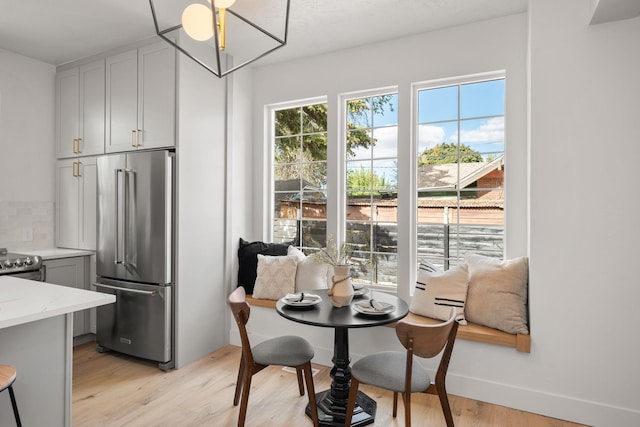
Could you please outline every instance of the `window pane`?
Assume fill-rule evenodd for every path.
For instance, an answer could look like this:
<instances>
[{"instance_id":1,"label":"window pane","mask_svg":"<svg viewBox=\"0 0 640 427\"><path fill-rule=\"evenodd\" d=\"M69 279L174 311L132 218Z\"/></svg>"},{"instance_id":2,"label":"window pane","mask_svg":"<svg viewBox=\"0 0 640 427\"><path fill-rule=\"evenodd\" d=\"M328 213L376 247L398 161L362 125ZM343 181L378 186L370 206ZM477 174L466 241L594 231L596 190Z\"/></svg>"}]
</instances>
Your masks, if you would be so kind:
<instances>
[{"instance_id":1,"label":"window pane","mask_svg":"<svg viewBox=\"0 0 640 427\"><path fill-rule=\"evenodd\" d=\"M346 225L347 241L354 246L354 269L355 279L362 282L388 286L397 286L397 260L394 255L397 250L397 209L398 175L397 168L398 146L398 133L397 94L387 94L347 101L346 129L346 196L347 200L346 213ZM365 111L369 113L371 120L365 119Z\"/></svg>"},{"instance_id":2,"label":"window pane","mask_svg":"<svg viewBox=\"0 0 640 427\"><path fill-rule=\"evenodd\" d=\"M319 233L326 231L326 183L327 165L326 104L316 104L274 111L274 128L273 186L274 190L273 235L274 242L292 242L299 246L305 241L310 244L319 239Z\"/></svg>"},{"instance_id":3,"label":"window pane","mask_svg":"<svg viewBox=\"0 0 640 427\"><path fill-rule=\"evenodd\" d=\"M504 117L497 117L488 119L462 120L460 123L460 143L463 144L480 153L485 157L490 154L502 154L504 151Z\"/></svg>"},{"instance_id":4,"label":"window pane","mask_svg":"<svg viewBox=\"0 0 640 427\"><path fill-rule=\"evenodd\" d=\"M397 239L397 223L393 222L394 223L379 223L374 226L374 250L379 253L397 253L397 248L398 244Z\"/></svg>"},{"instance_id":5,"label":"window pane","mask_svg":"<svg viewBox=\"0 0 640 427\"><path fill-rule=\"evenodd\" d=\"M327 157L327 137L326 133L317 133L309 135L304 135L302 144L303 152L305 155L304 161L315 161L322 160L326 161Z\"/></svg>"},{"instance_id":6,"label":"window pane","mask_svg":"<svg viewBox=\"0 0 640 427\"><path fill-rule=\"evenodd\" d=\"M458 118L458 86L450 86L441 88L420 91L418 97L419 106L418 119L419 123L444 121L449 120L454 120Z\"/></svg>"},{"instance_id":7,"label":"window pane","mask_svg":"<svg viewBox=\"0 0 640 427\"><path fill-rule=\"evenodd\" d=\"M296 235L299 204L300 203L293 199L296 193L286 192L275 193L274 198L274 210L273 214L274 222L273 226L274 242L282 242L294 240Z\"/></svg>"},{"instance_id":8,"label":"window pane","mask_svg":"<svg viewBox=\"0 0 640 427\"><path fill-rule=\"evenodd\" d=\"M397 162L394 158L393 160L375 160L370 163L372 168L370 173L371 179L371 185L373 190L382 191L389 191L397 188Z\"/></svg>"},{"instance_id":9,"label":"window pane","mask_svg":"<svg viewBox=\"0 0 640 427\"><path fill-rule=\"evenodd\" d=\"M281 219L278 218L274 219L273 240L274 243L280 243L291 242L296 239L297 226L298 222L296 219L291 219L287 218Z\"/></svg>"},{"instance_id":10,"label":"window pane","mask_svg":"<svg viewBox=\"0 0 640 427\"><path fill-rule=\"evenodd\" d=\"M397 94L389 94L391 95L386 95L374 97L371 99L372 105L372 109L374 113L373 118L373 126L377 127L391 125L397 126L398 122L398 112L397 105L398 99Z\"/></svg>"},{"instance_id":11,"label":"window pane","mask_svg":"<svg viewBox=\"0 0 640 427\"><path fill-rule=\"evenodd\" d=\"M298 137L283 137L275 139L275 162L278 163L296 161L299 156L300 146L300 141Z\"/></svg>"},{"instance_id":12,"label":"window pane","mask_svg":"<svg viewBox=\"0 0 640 427\"><path fill-rule=\"evenodd\" d=\"M373 184L372 182L371 161L351 161L347 163L347 188L352 195L362 195L369 194Z\"/></svg>"},{"instance_id":13,"label":"window pane","mask_svg":"<svg viewBox=\"0 0 640 427\"><path fill-rule=\"evenodd\" d=\"M432 149L438 145L445 143L449 143L458 144L458 121L454 122L443 122L432 125L423 124L418 126L418 153L422 154L425 150Z\"/></svg>"},{"instance_id":14,"label":"window pane","mask_svg":"<svg viewBox=\"0 0 640 427\"><path fill-rule=\"evenodd\" d=\"M326 221L318 220L304 220L300 222L301 231L300 229L301 241L301 246L304 248L311 248L326 247Z\"/></svg>"},{"instance_id":15,"label":"window pane","mask_svg":"<svg viewBox=\"0 0 640 427\"><path fill-rule=\"evenodd\" d=\"M347 131L347 157L349 160L356 159L367 159L371 158L372 140L372 132L368 129L360 128L362 129L355 129Z\"/></svg>"},{"instance_id":16,"label":"window pane","mask_svg":"<svg viewBox=\"0 0 640 427\"><path fill-rule=\"evenodd\" d=\"M280 110L275 112L275 137L282 136L295 135L300 133L301 127L300 113L298 107L293 109Z\"/></svg>"},{"instance_id":17,"label":"window pane","mask_svg":"<svg viewBox=\"0 0 640 427\"><path fill-rule=\"evenodd\" d=\"M294 190L292 189L300 190L302 187L300 181L300 165L296 163L286 163L282 164L278 164L274 166L275 187L276 191L289 190Z\"/></svg>"},{"instance_id":18,"label":"window pane","mask_svg":"<svg viewBox=\"0 0 640 427\"><path fill-rule=\"evenodd\" d=\"M302 111L303 133L309 133L326 132L327 124L327 104L316 104L303 107Z\"/></svg>"},{"instance_id":19,"label":"window pane","mask_svg":"<svg viewBox=\"0 0 640 427\"><path fill-rule=\"evenodd\" d=\"M504 115L504 79L489 81L462 85L460 89L461 107L461 118L480 117Z\"/></svg>"},{"instance_id":20,"label":"window pane","mask_svg":"<svg viewBox=\"0 0 640 427\"><path fill-rule=\"evenodd\" d=\"M419 90L417 134L417 199L418 241L417 257L419 262L428 262L446 270L461 261L468 253L477 253L501 258L504 250L504 79L470 84L455 85L445 88ZM460 114L452 108L459 89Z\"/></svg>"},{"instance_id":21,"label":"window pane","mask_svg":"<svg viewBox=\"0 0 640 427\"><path fill-rule=\"evenodd\" d=\"M371 155L374 158L397 158L397 127L393 126L388 127L378 128L373 130L373 137L374 143Z\"/></svg>"},{"instance_id":22,"label":"window pane","mask_svg":"<svg viewBox=\"0 0 640 427\"><path fill-rule=\"evenodd\" d=\"M363 99L347 100L347 128L371 127L371 101L368 97Z\"/></svg>"}]
</instances>

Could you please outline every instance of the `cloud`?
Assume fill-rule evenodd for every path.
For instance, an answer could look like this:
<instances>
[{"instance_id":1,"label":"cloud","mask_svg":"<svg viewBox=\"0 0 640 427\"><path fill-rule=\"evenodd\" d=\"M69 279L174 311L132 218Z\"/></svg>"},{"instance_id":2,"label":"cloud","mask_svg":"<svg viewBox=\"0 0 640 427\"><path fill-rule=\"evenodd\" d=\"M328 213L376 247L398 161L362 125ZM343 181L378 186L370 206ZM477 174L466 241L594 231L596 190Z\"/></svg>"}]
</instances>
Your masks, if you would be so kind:
<instances>
[{"instance_id":1,"label":"cloud","mask_svg":"<svg viewBox=\"0 0 640 427\"><path fill-rule=\"evenodd\" d=\"M375 158L392 157L397 157L397 135L398 131L397 126L390 126L388 127L379 128L374 131L374 136L377 140L374 149L374 154Z\"/></svg>"},{"instance_id":2,"label":"cloud","mask_svg":"<svg viewBox=\"0 0 640 427\"><path fill-rule=\"evenodd\" d=\"M419 137L418 146L421 152L445 141L445 132L444 128L436 126L430 125L420 125L418 139Z\"/></svg>"},{"instance_id":3,"label":"cloud","mask_svg":"<svg viewBox=\"0 0 640 427\"><path fill-rule=\"evenodd\" d=\"M461 130L460 135L460 142L467 145L475 143L494 142L499 142L504 141L504 117L498 117L484 121L478 128L467 130Z\"/></svg>"}]
</instances>

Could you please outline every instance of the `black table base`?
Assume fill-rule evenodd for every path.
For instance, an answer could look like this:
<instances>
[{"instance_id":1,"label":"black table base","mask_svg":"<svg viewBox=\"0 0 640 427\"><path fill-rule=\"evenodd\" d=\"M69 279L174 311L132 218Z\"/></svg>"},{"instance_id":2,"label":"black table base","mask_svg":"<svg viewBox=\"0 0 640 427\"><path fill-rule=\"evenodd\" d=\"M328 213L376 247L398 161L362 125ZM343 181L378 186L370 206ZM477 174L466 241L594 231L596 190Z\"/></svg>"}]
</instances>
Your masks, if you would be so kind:
<instances>
[{"instance_id":1,"label":"black table base","mask_svg":"<svg viewBox=\"0 0 640 427\"><path fill-rule=\"evenodd\" d=\"M371 297L384 302L394 305L396 309L391 313L381 316L361 316L354 314L350 306L335 308L327 297L327 290L321 289L313 291L322 297L321 303L304 310L298 310L287 306L280 300L276 305L276 309L281 316L297 322L317 326L334 328L334 354L332 359L333 365L330 374L332 381L330 389L316 394L319 422L320 426L343 426L347 407L351 378L348 330L354 328L371 327L385 325L399 320L408 314L408 304L398 297L380 292L371 291ZM351 426L366 426L374 423L377 405L374 400L361 391L358 391ZM311 416L310 408L307 404L306 415Z\"/></svg>"},{"instance_id":2,"label":"black table base","mask_svg":"<svg viewBox=\"0 0 640 427\"><path fill-rule=\"evenodd\" d=\"M331 397L331 391L327 390L316 394L316 400L318 403L318 417L320 426L343 426L345 417L345 408L339 405L335 406ZM367 395L361 391L358 391L351 426L354 427L366 426L374 423L377 405L375 401ZM310 407L307 404L306 411L306 415L311 417Z\"/></svg>"},{"instance_id":3,"label":"black table base","mask_svg":"<svg viewBox=\"0 0 640 427\"><path fill-rule=\"evenodd\" d=\"M339 327L335 329L334 342L334 356L332 360L334 364L330 374L333 379L331 389L316 394L316 399L318 410L319 426L343 426L345 417L351 378L348 337L348 329ZM377 403L362 391L358 391L351 426L364 426L374 423ZM310 409L308 405L305 412L310 416Z\"/></svg>"}]
</instances>

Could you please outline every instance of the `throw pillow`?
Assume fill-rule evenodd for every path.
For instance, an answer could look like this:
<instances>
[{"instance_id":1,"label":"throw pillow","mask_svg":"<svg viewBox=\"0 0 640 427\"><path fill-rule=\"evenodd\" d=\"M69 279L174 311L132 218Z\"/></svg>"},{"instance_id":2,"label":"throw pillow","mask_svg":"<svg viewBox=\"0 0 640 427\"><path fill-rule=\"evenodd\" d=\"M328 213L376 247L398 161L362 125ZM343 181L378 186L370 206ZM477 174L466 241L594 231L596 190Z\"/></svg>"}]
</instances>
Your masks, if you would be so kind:
<instances>
[{"instance_id":1,"label":"throw pillow","mask_svg":"<svg viewBox=\"0 0 640 427\"><path fill-rule=\"evenodd\" d=\"M457 308L456 320L463 325L467 324L464 313L465 303L467 292L467 267L464 263L444 272L432 271L433 269L421 265L418 271L418 275L414 295L410 307L410 311L416 314L441 320L448 320L450 315L451 307Z\"/></svg>"},{"instance_id":2,"label":"throw pillow","mask_svg":"<svg viewBox=\"0 0 640 427\"><path fill-rule=\"evenodd\" d=\"M469 269L469 285L466 309L466 318L471 322L497 329L512 334L529 334L527 315L528 257L522 257L503 261L494 258L478 255L470 255L465 258Z\"/></svg>"},{"instance_id":3,"label":"throw pillow","mask_svg":"<svg viewBox=\"0 0 640 427\"><path fill-rule=\"evenodd\" d=\"M258 254L257 275L253 292L253 298L278 300L288 294L294 292L297 266L297 261L295 257L285 256L267 256Z\"/></svg>"},{"instance_id":4,"label":"throw pillow","mask_svg":"<svg viewBox=\"0 0 640 427\"><path fill-rule=\"evenodd\" d=\"M239 239L238 258L239 263L238 276L238 286L243 286L248 294L252 294L253 292L257 272L258 254L274 256L283 256L287 255L287 251L289 244L285 244L265 243L260 241L248 242L241 238Z\"/></svg>"},{"instance_id":5,"label":"throw pillow","mask_svg":"<svg viewBox=\"0 0 640 427\"><path fill-rule=\"evenodd\" d=\"M295 284L295 290L296 292L327 288L328 265L324 263L320 263L313 259L308 257L299 249L293 246L289 246L288 251L288 255L297 258L297 268Z\"/></svg>"}]
</instances>

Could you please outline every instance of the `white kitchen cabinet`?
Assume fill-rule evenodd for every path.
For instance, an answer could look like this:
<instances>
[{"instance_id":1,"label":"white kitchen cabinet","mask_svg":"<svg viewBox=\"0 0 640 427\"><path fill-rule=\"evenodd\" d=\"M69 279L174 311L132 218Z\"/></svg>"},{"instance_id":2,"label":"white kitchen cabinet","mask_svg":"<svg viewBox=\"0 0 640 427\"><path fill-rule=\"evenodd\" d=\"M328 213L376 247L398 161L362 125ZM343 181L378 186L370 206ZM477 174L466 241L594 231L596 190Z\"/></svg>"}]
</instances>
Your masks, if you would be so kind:
<instances>
[{"instance_id":1,"label":"white kitchen cabinet","mask_svg":"<svg viewBox=\"0 0 640 427\"><path fill-rule=\"evenodd\" d=\"M176 95L175 48L164 41L114 55L106 58L106 136L105 151L109 153L143 149L175 146L175 105Z\"/></svg>"},{"instance_id":2,"label":"white kitchen cabinet","mask_svg":"<svg viewBox=\"0 0 640 427\"><path fill-rule=\"evenodd\" d=\"M45 282L65 286L88 290L89 288L89 274L90 268L89 263L90 257L86 256L81 256L77 257L73 257L43 260ZM75 337L89 333L90 323L89 319L90 311L88 309L73 313L73 336Z\"/></svg>"},{"instance_id":3,"label":"white kitchen cabinet","mask_svg":"<svg viewBox=\"0 0 640 427\"><path fill-rule=\"evenodd\" d=\"M105 129L105 60L99 60L81 66L62 71L56 75L56 130L57 158L64 158L99 154L104 153Z\"/></svg>"},{"instance_id":4,"label":"white kitchen cabinet","mask_svg":"<svg viewBox=\"0 0 640 427\"><path fill-rule=\"evenodd\" d=\"M60 247L91 250L96 250L97 192L97 166L96 157L85 157L77 159L59 160L56 166L56 245Z\"/></svg>"}]
</instances>

